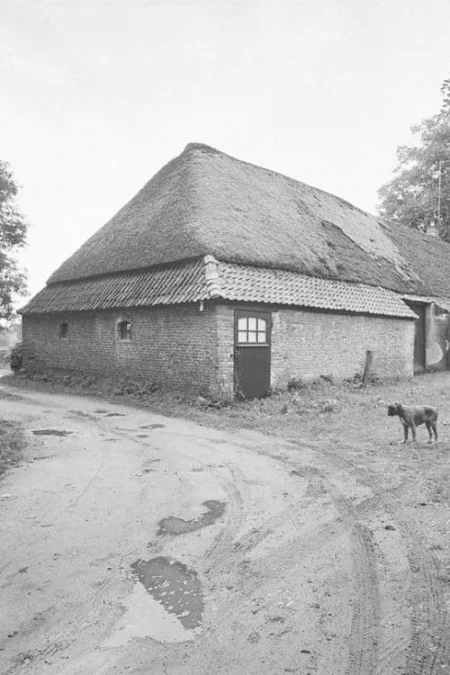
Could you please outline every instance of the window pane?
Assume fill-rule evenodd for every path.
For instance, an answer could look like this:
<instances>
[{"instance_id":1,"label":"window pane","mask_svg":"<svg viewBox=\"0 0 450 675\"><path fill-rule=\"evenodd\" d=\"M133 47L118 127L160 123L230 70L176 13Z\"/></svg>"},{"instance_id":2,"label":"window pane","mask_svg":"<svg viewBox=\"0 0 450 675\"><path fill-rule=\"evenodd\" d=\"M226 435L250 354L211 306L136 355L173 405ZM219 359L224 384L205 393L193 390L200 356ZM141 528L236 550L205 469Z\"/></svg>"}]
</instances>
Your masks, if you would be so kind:
<instances>
[{"instance_id":1,"label":"window pane","mask_svg":"<svg viewBox=\"0 0 450 675\"><path fill-rule=\"evenodd\" d=\"M246 331L247 329L247 318L243 317L238 319L238 330L241 331Z\"/></svg>"},{"instance_id":2,"label":"window pane","mask_svg":"<svg viewBox=\"0 0 450 675\"><path fill-rule=\"evenodd\" d=\"M238 342L241 343L246 343L247 341L247 332L245 331L239 331L238 334Z\"/></svg>"},{"instance_id":3,"label":"window pane","mask_svg":"<svg viewBox=\"0 0 450 675\"><path fill-rule=\"evenodd\" d=\"M258 331L266 331L266 321L267 320L258 318Z\"/></svg>"},{"instance_id":4,"label":"window pane","mask_svg":"<svg viewBox=\"0 0 450 675\"><path fill-rule=\"evenodd\" d=\"M251 343L255 343L256 341L256 332L250 332L249 330L248 337L248 342Z\"/></svg>"},{"instance_id":5,"label":"window pane","mask_svg":"<svg viewBox=\"0 0 450 675\"><path fill-rule=\"evenodd\" d=\"M248 320L248 329L254 331L256 331L256 318L252 317L249 317Z\"/></svg>"},{"instance_id":6,"label":"window pane","mask_svg":"<svg viewBox=\"0 0 450 675\"><path fill-rule=\"evenodd\" d=\"M266 341L266 332L264 331L258 331L258 342L261 343L265 343Z\"/></svg>"}]
</instances>

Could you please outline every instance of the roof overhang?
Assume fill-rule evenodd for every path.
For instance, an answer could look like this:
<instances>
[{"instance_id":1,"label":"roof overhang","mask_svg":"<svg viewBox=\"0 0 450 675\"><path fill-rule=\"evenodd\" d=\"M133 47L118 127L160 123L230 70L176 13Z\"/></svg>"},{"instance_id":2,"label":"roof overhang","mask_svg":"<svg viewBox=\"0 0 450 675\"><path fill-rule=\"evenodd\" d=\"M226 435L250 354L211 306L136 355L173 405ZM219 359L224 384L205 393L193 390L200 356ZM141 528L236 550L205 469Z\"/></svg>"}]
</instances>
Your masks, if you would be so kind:
<instances>
[{"instance_id":1,"label":"roof overhang","mask_svg":"<svg viewBox=\"0 0 450 675\"><path fill-rule=\"evenodd\" d=\"M392 317L406 319L415 319L416 315L395 292L379 287L315 277L284 270L235 264L219 261L209 254L199 260L161 269L156 269L48 285L19 311L23 314L46 314L60 312L78 312L182 304L211 299L255 303Z\"/></svg>"}]
</instances>

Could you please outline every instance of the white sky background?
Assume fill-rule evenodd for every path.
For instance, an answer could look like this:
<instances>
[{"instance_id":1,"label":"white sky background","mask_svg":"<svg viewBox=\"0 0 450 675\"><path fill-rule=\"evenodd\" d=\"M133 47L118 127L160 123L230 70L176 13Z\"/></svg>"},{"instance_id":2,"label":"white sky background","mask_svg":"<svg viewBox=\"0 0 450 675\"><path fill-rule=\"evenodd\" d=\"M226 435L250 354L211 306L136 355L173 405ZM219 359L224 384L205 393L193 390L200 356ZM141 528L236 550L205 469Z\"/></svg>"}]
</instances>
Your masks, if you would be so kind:
<instances>
[{"instance_id":1,"label":"white sky background","mask_svg":"<svg viewBox=\"0 0 450 675\"><path fill-rule=\"evenodd\" d=\"M375 212L378 188L391 177L397 144L411 143L410 126L439 111L441 82L450 75L450 5L448 0L303 0L128 0L0 0L0 158L9 162L22 189L18 204L31 223L28 248L19 258L28 269L30 295L38 291L54 269L98 229L164 165L190 142L204 142L233 156L282 173L335 194L368 211Z\"/></svg>"}]
</instances>

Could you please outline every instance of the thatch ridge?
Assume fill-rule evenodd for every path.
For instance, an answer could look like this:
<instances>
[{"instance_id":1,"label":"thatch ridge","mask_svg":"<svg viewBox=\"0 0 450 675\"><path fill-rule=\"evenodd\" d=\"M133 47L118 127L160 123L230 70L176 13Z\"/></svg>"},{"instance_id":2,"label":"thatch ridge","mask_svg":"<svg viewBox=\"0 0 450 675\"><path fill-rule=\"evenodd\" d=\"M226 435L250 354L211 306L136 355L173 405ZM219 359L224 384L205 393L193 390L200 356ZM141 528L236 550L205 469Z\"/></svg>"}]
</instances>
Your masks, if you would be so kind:
<instances>
[{"instance_id":1,"label":"thatch ridge","mask_svg":"<svg viewBox=\"0 0 450 675\"><path fill-rule=\"evenodd\" d=\"M284 173L253 163L235 157L227 153L218 150L213 147L203 143L197 142L192 142L187 144L183 152L195 150L199 150L206 153L221 155L239 163L261 171L263 171L272 176L279 176L297 186L300 182ZM333 198L339 202L341 202L344 207L348 207L359 212L364 215L367 215L367 212L340 197L318 187L304 184L306 187L310 187L314 191Z\"/></svg>"}]
</instances>

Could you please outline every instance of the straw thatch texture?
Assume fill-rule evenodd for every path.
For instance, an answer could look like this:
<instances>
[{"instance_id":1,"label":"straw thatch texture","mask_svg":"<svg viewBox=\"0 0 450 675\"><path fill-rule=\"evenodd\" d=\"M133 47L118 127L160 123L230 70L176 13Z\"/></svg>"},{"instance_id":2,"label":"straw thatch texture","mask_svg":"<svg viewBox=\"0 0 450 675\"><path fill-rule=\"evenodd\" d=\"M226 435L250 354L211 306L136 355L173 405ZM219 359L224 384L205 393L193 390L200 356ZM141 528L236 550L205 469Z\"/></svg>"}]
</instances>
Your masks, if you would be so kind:
<instances>
[{"instance_id":1,"label":"straw thatch texture","mask_svg":"<svg viewBox=\"0 0 450 675\"><path fill-rule=\"evenodd\" d=\"M358 284L310 277L293 272L218 262L209 254L203 260L175 267L131 274L121 274L66 283L49 285L33 298L22 310L23 314L84 311L176 304L192 302L214 298L234 301L264 303L273 305L292 306L407 318L415 318L415 314L401 300L398 295L385 289Z\"/></svg>"},{"instance_id":2,"label":"straw thatch texture","mask_svg":"<svg viewBox=\"0 0 450 675\"><path fill-rule=\"evenodd\" d=\"M407 227L383 221L380 226L401 252L408 266L420 279L420 284L410 284L404 292L415 292L422 295L442 296L450 299L450 245L436 237L420 233Z\"/></svg>"},{"instance_id":3,"label":"straw thatch texture","mask_svg":"<svg viewBox=\"0 0 450 675\"><path fill-rule=\"evenodd\" d=\"M78 279L123 271L150 268L156 265L198 258L209 253L224 261L295 271L313 276L360 282L376 286L380 285L401 292L426 293L426 286L413 256L403 254L403 239L375 218L334 196L274 172L240 161L206 146L193 144L187 146L183 153L163 167L130 202L126 205L51 276L49 283ZM446 245L446 257L450 261L450 246ZM433 241L431 247L439 248Z\"/></svg>"}]
</instances>

